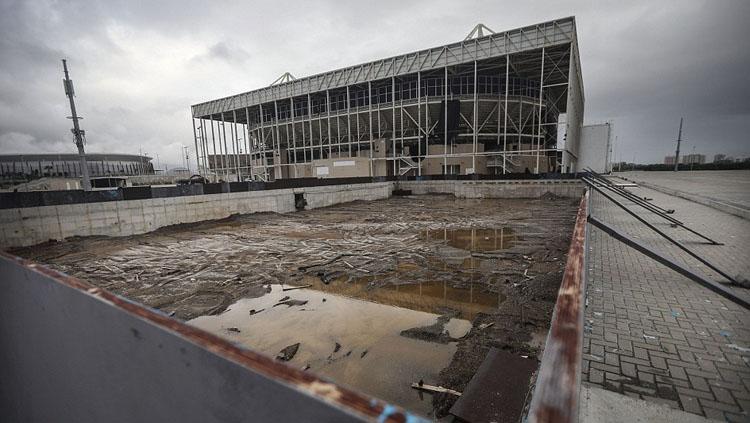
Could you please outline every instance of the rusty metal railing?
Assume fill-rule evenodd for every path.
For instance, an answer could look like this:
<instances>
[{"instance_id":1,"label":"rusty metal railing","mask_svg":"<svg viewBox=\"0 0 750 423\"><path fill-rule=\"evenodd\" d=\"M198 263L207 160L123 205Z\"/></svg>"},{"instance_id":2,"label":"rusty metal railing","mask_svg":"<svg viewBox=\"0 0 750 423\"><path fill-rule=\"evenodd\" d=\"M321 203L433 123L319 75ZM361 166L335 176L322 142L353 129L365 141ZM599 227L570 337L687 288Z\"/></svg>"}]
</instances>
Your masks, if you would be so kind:
<instances>
[{"instance_id":1,"label":"rusty metal railing","mask_svg":"<svg viewBox=\"0 0 750 423\"><path fill-rule=\"evenodd\" d=\"M424 420L379 399L369 397L245 348L70 276L24 259L0 251L0 379L8 389L0 390L0 413L13 421L129 421L345 421L420 422Z\"/></svg>"},{"instance_id":2,"label":"rusty metal railing","mask_svg":"<svg viewBox=\"0 0 750 423\"><path fill-rule=\"evenodd\" d=\"M569 250L563 278L560 286L533 396L529 411L529 422L552 422L571 423L577 421L581 375L584 309L587 221L589 202L589 191L587 190L581 199Z\"/></svg>"}]
</instances>

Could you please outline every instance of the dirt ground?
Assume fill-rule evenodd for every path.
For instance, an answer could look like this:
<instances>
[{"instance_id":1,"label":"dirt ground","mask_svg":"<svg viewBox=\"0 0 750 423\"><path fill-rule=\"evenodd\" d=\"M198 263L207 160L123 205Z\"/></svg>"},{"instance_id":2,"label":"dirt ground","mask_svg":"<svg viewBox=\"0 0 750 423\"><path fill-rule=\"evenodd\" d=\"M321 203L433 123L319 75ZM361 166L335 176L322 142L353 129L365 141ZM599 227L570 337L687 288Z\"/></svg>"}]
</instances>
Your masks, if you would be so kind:
<instances>
[{"instance_id":1,"label":"dirt ground","mask_svg":"<svg viewBox=\"0 0 750 423\"><path fill-rule=\"evenodd\" d=\"M424 381L462 392L491 347L534 357L540 354L564 267L578 200L548 197L537 200L469 200L440 195L396 197L374 202L355 202L322 209L281 215L268 213L238 216L219 221L169 227L148 234L119 238L81 238L10 251L15 254L32 259L184 320L221 313L238 299L265 295L273 284L333 290L342 295L448 316L437 323L457 317L473 322L472 329L460 339L449 339L441 327L415 328L401 335L438 342L457 342L457 351L449 365L440 372L440 381ZM453 400L435 395L433 399L436 417L446 414Z\"/></svg>"}]
</instances>

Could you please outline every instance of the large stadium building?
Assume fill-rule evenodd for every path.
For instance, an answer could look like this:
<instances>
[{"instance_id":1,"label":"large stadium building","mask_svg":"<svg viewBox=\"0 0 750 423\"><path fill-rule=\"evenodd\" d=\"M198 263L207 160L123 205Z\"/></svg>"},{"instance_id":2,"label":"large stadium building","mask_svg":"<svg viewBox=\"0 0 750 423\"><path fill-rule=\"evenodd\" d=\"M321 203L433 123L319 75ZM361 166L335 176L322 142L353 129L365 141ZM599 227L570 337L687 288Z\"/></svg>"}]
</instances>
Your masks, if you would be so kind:
<instances>
[{"instance_id":1,"label":"large stadium building","mask_svg":"<svg viewBox=\"0 0 750 423\"><path fill-rule=\"evenodd\" d=\"M80 155L68 153L58 154L16 154L0 155L0 180L24 180L45 177L55 177L78 178L82 176ZM144 155L120 154L111 154L87 153L86 157L88 172L91 177L121 176L150 174L154 173L152 158Z\"/></svg>"},{"instance_id":2,"label":"large stadium building","mask_svg":"<svg viewBox=\"0 0 750 423\"><path fill-rule=\"evenodd\" d=\"M296 79L289 75L268 87L191 106L199 170L230 179L269 180L306 177L401 176L569 172L577 170L584 105L584 96L574 17L569 17L499 33L484 34L480 25L463 41Z\"/></svg>"}]
</instances>

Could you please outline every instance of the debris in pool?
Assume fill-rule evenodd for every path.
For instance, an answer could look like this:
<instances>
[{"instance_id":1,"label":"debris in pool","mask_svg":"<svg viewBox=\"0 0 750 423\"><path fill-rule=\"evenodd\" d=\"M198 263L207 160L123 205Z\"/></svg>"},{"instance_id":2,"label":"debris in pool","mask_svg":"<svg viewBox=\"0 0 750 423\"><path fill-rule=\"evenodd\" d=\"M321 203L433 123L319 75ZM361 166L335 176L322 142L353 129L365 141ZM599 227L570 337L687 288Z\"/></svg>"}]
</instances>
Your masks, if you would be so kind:
<instances>
[{"instance_id":1,"label":"debris in pool","mask_svg":"<svg viewBox=\"0 0 750 423\"><path fill-rule=\"evenodd\" d=\"M322 302L326 302L326 298L324 298L323 297Z\"/></svg>"},{"instance_id":2,"label":"debris in pool","mask_svg":"<svg viewBox=\"0 0 750 423\"><path fill-rule=\"evenodd\" d=\"M351 355L352 351L353 350L349 350L345 355L346 357L347 355L347 357Z\"/></svg>"},{"instance_id":3,"label":"debris in pool","mask_svg":"<svg viewBox=\"0 0 750 423\"><path fill-rule=\"evenodd\" d=\"M443 393L452 395L461 397L459 396L463 395L460 392L440 386L429 385L424 383L422 379L417 383L412 383L411 387L418 390L426 391L432 393Z\"/></svg>"},{"instance_id":4,"label":"debris in pool","mask_svg":"<svg viewBox=\"0 0 750 423\"><path fill-rule=\"evenodd\" d=\"M334 350L333 352L335 353L339 351L341 347L341 346L337 341L335 344Z\"/></svg>"},{"instance_id":5,"label":"debris in pool","mask_svg":"<svg viewBox=\"0 0 750 423\"><path fill-rule=\"evenodd\" d=\"M287 305L288 307L295 306L300 306L304 305L308 303L308 300L292 300L288 299L278 303L273 306L274 307L281 305Z\"/></svg>"},{"instance_id":6,"label":"debris in pool","mask_svg":"<svg viewBox=\"0 0 750 423\"><path fill-rule=\"evenodd\" d=\"M251 315L251 316L259 313L265 310L266 309L254 310L256 309L252 309L249 311L249 315Z\"/></svg>"},{"instance_id":7,"label":"debris in pool","mask_svg":"<svg viewBox=\"0 0 750 423\"><path fill-rule=\"evenodd\" d=\"M412 338L430 342L446 344L449 342L455 341L446 330L445 326L455 315L455 313L443 314L437 318L436 322L429 326L417 327L412 328L401 331L400 335L408 338Z\"/></svg>"},{"instance_id":8,"label":"debris in pool","mask_svg":"<svg viewBox=\"0 0 750 423\"><path fill-rule=\"evenodd\" d=\"M368 350L365 350L361 353L361 357L359 358L364 358L365 354L366 356L368 352Z\"/></svg>"},{"instance_id":9,"label":"debris in pool","mask_svg":"<svg viewBox=\"0 0 750 423\"><path fill-rule=\"evenodd\" d=\"M307 288L312 287L312 284L306 284L308 285L299 286L295 286L287 288L282 288L282 291L286 292L287 291L295 290L299 289L303 289Z\"/></svg>"},{"instance_id":10,"label":"debris in pool","mask_svg":"<svg viewBox=\"0 0 750 423\"><path fill-rule=\"evenodd\" d=\"M285 296L279 300L279 302L283 302L290 299L290 297L289 296ZM270 285L269 286L270 288Z\"/></svg>"},{"instance_id":11,"label":"debris in pool","mask_svg":"<svg viewBox=\"0 0 750 423\"><path fill-rule=\"evenodd\" d=\"M294 358L299 348L300 343L296 343L288 346L281 350L276 357L277 360L284 361L289 361Z\"/></svg>"},{"instance_id":12,"label":"debris in pool","mask_svg":"<svg viewBox=\"0 0 750 423\"><path fill-rule=\"evenodd\" d=\"M227 331L232 332L240 333L241 332L239 328L235 327L231 327L227 328Z\"/></svg>"},{"instance_id":13,"label":"debris in pool","mask_svg":"<svg viewBox=\"0 0 750 423\"><path fill-rule=\"evenodd\" d=\"M310 364L309 363L305 365L302 369L304 371L305 371L311 368Z\"/></svg>"}]
</instances>

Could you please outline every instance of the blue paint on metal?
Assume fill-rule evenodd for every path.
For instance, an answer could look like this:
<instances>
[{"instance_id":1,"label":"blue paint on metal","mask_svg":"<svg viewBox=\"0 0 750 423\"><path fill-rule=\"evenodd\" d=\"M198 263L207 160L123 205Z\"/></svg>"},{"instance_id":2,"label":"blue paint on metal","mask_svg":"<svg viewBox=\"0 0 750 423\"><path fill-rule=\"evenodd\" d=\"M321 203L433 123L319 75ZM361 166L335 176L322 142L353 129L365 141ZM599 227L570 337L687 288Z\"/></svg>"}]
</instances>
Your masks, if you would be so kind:
<instances>
[{"instance_id":1,"label":"blue paint on metal","mask_svg":"<svg viewBox=\"0 0 750 423\"><path fill-rule=\"evenodd\" d=\"M430 421L428 420L423 418L409 413L407 413L406 418L406 423L426 423Z\"/></svg>"},{"instance_id":2,"label":"blue paint on metal","mask_svg":"<svg viewBox=\"0 0 750 423\"><path fill-rule=\"evenodd\" d=\"M397 412L397 409L393 406L389 404L386 404L378 418L378 423L385 423L388 417Z\"/></svg>"}]
</instances>

